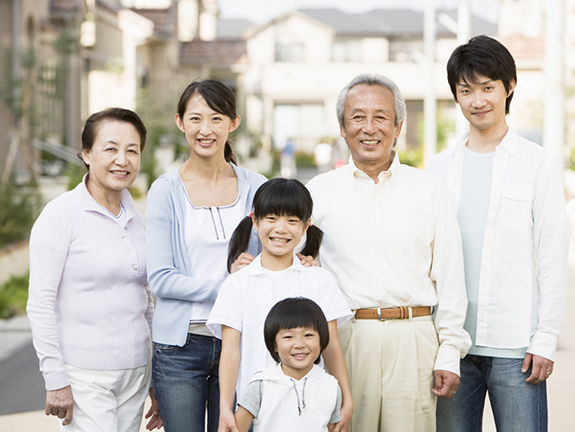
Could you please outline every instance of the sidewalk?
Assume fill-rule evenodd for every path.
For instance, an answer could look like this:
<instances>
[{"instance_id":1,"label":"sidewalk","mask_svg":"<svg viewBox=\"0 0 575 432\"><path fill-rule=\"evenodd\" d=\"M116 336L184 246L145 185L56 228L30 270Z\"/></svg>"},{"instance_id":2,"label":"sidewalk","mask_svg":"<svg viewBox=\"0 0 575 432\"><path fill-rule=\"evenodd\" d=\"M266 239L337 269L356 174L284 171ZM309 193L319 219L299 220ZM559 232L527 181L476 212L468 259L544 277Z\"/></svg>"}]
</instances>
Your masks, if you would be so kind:
<instances>
[{"instance_id":1,"label":"sidewalk","mask_svg":"<svg viewBox=\"0 0 575 432\"><path fill-rule=\"evenodd\" d=\"M575 423L575 367L575 315L572 311L575 307L575 244L571 244L569 280L564 320L558 346L555 366L553 374L548 383L549 431L555 432L572 430ZM59 432L59 422L55 417L46 417L43 411L34 411L22 413L0 416L0 432ZM31 339L28 319L24 316L19 316L7 321L0 320L0 362L28 343ZM496 432L490 409L486 409L486 413L484 417L484 432ZM142 424L141 431L145 431L145 423ZM147 412L149 400L145 409Z\"/></svg>"}]
</instances>

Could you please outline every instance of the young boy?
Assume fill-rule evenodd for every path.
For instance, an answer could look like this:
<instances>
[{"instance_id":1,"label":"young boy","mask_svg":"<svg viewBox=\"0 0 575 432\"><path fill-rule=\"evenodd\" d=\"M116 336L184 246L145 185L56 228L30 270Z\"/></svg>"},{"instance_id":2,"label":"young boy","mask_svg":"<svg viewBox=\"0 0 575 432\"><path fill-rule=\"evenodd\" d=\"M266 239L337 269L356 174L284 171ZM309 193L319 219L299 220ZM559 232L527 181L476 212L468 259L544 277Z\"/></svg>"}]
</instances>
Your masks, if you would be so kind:
<instances>
[{"instance_id":1,"label":"young boy","mask_svg":"<svg viewBox=\"0 0 575 432\"><path fill-rule=\"evenodd\" d=\"M270 366L254 375L238 403L239 407L235 415L236 423L240 432L246 432L254 420L254 432L294 431L320 432L333 430L334 424L340 421L341 391L336 379L327 373L318 365L321 353L329 343L329 333L327 321L320 307L311 300L301 297L283 299L270 310L264 325L264 335L266 346L277 364Z\"/></svg>"},{"instance_id":2,"label":"young boy","mask_svg":"<svg viewBox=\"0 0 575 432\"><path fill-rule=\"evenodd\" d=\"M465 328L471 336L473 344L466 357L461 360L461 381L456 395L451 399L437 399L437 431L481 431L485 395L488 389L497 429L501 431L547 431L546 379L551 375L564 304L567 270L568 231L561 175L558 163L550 152L523 138L507 126L506 119L517 81L515 62L508 50L500 42L486 36L477 36L454 51L447 64L448 80L453 94L470 126L470 130L455 147L447 150L431 161L428 169L438 174L446 181L461 230L468 304Z\"/></svg>"}]
</instances>

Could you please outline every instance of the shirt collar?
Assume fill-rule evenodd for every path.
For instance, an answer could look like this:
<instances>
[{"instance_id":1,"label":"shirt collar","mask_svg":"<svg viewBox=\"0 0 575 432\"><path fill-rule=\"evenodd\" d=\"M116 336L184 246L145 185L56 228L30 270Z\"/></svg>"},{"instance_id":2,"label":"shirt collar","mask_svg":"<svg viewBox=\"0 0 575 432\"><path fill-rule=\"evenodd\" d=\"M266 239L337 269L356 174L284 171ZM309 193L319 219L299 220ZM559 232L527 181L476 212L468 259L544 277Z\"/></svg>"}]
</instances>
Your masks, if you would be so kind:
<instances>
[{"instance_id":1,"label":"shirt collar","mask_svg":"<svg viewBox=\"0 0 575 432\"><path fill-rule=\"evenodd\" d=\"M89 173L86 173L81 181L75 189L77 190L80 195L80 199L82 207L85 211L94 211L108 216L108 215L101 205L96 202L89 192L86 185ZM127 189L123 189L121 193L120 202L126 212L126 222L133 218L135 216L136 212L132 197Z\"/></svg>"},{"instance_id":2,"label":"shirt collar","mask_svg":"<svg viewBox=\"0 0 575 432\"><path fill-rule=\"evenodd\" d=\"M393 160L387 171L383 171L379 173L378 177L380 181L380 184L387 179L389 186L393 187L398 177L402 166L396 151L392 150L391 156ZM349 176L352 187L355 189L358 181L367 180L374 181L369 176L358 168L357 168L351 155L348 162Z\"/></svg>"},{"instance_id":3,"label":"shirt collar","mask_svg":"<svg viewBox=\"0 0 575 432\"><path fill-rule=\"evenodd\" d=\"M264 269L261 263L261 253L252 261L248 267L249 273L253 275L264 274ZM285 270L294 271L301 271L305 269L305 268L301 263L299 259L294 254L293 259L293 264Z\"/></svg>"},{"instance_id":4,"label":"shirt collar","mask_svg":"<svg viewBox=\"0 0 575 432\"><path fill-rule=\"evenodd\" d=\"M508 127L508 130L500 144L497 146L496 151L500 149L507 151L510 155L515 156L517 152L518 142L518 135L512 128ZM462 153L470 136L470 132L468 132L461 136L456 145L455 152L458 155Z\"/></svg>"}]
</instances>

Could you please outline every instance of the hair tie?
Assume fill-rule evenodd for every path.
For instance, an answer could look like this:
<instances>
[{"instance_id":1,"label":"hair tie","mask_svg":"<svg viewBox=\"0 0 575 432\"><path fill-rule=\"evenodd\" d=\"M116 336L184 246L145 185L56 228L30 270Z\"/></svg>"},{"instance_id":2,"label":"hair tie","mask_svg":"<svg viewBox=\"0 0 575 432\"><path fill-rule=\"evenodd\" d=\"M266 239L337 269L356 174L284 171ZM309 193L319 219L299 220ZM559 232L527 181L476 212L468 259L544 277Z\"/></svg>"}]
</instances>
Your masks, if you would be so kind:
<instances>
[{"instance_id":1,"label":"hair tie","mask_svg":"<svg viewBox=\"0 0 575 432\"><path fill-rule=\"evenodd\" d=\"M250 211L248 215L249 218L253 218L253 211Z\"/></svg>"},{"instance_id":2,"label":"hair tie","mask_svg":"<svg viewBox=\"0 0 575 432\"><path fill-rule=\"evenodd\" d=\"M309 222L308 227L311 227L313 224L310 218Z\"/></svg>"}]
</instances>

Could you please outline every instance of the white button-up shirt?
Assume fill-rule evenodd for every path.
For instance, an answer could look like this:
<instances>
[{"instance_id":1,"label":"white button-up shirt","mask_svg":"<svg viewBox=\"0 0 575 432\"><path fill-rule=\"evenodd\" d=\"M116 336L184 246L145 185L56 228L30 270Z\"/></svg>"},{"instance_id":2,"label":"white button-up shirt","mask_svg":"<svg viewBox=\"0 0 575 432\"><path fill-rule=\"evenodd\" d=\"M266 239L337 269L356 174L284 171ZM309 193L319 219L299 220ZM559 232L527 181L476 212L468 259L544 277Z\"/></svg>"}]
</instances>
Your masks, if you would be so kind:
<instances>
[{"instance_id":1,"label":"white button-up shirt","mask_svg":"<svg viewBox=\"0 0 575 432\"><path fill-rule=\"evenodd\" d=\"M467 306L460 235L456 219L451 210L447 190L438 178L423 171L401 164L398 157L394 157L390 170L380 173L377 184L354 165L351 159L348 165L314 178L307 184L314 201L313 222L325 232L320 253L321 265L335 275L338 284L352 309L406 306L437 306L435 322L440 344L435 369L447 370L459 374L459 359L465 355L471 343L469 335L462 329Z\"/></svg>"},{"instance_id":2,"label":"white button-up shirt","mask_svg":"<svg viewBox=\"0 0 575 432\"><path fill-rule=\"evenodd\" d=\"M492 183L488 216L484 236L479 285L476 345L495 348L518 348L527 347L527 352L553 360L562 318L567 278L567 255L569 235L561 175L557 161L552 154L509 129L505 137L496 149L493 164ZM438 174L446 181L455 214L458 210L461 192L464 147L469 139L467 133L456 146L443 152L430 162L428 169Z\"/></svg>"}]
</instances>

